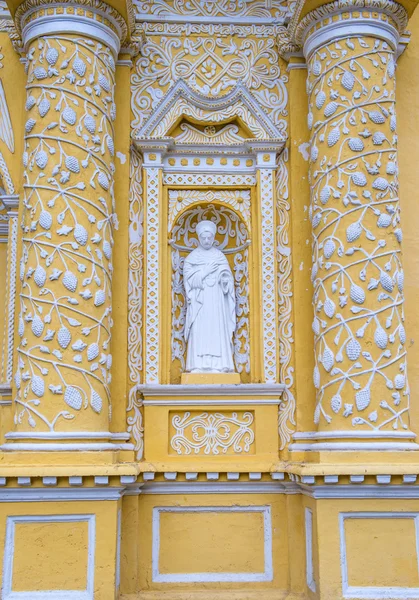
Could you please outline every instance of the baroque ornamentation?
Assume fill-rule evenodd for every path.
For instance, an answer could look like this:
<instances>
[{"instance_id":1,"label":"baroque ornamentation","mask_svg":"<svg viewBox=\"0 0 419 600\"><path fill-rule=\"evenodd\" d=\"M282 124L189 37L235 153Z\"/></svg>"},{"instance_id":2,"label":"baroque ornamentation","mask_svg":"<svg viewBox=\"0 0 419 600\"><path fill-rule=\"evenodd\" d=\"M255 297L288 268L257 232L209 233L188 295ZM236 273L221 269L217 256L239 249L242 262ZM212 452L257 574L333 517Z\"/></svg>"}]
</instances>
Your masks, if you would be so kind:
<instances>
[{"instance_id":1,"label":"baroque ornamentation","mask_svg":"<svg viewBox=\"0 0 419 600\"><path fill-rule=\"evenodd\" d=\"M277 267L278 313L279 381L287 386L283 394L279 409L278 422L280 441L280 449L283 449L290 440L295 427L295 411L296 405L293 388L294 378L293 342L292 331L293 327L292 318L292 269L290 227L290 209L288 185L288 170L287 166L288 154L287 148L279 155L276 173L276 208L277 220L276 233Z\"/></svg>"},{"instance_id":2,"label":"baroque ornamentation","mask_svg":"<svg viewBox=\"0 0 419 600\"><path fill-rule=\"evenodd\" d=\"M178 215L187 207L197 203L207 203L220 202L228 206L241 215L250 232L251 203L250 190L238 190L206 191L202 190L178 189L176 190L169 190L169 218L168 229L171 231L173 224L176 220Z\"/></svg>"},{"instance_id":3,"label":"baroque ornamentation","mask_svg":"<svg viewBox=\"0 0 419 600\"><path fill-rule=\"evenodd\" d=\"M304 3L299 0L295 13L290 25L290 33L291 37L297 44L301 46L304 40L318 25L321 20L323 27L333 23L336 27L336 22L332 20L332 15L337 15L337 19L347 21L348 17L356 19L363 18L387 21L390 17L392 23L401 34L406 30L408 20L406 11L402 5L392 0L337 0L323 5L311 11L298 23L299 16ZM363 13L362 9L367 9Z\"/></svg>"},{"instance_id":4,"label":"baroque ornamentation","mask_svg":"<svg viewBox=\"0 0 419 600\"><path fill-rule=\"evenodd\" d=\"M60 0L53 7L54 14L61 15L62 6L67 14L73 16L78 9L77 15L100 22L105 22L106 26L115 31L122 42L126 39L128 30L127 25L124 19L118 11L102 0ZM21 36L24 28L33 18L36 12L38 17L45 15L47 6L51 9L50 3L46 0L25 0L17 9L15 15L15 21L18 35ZM80 10L84 12L82 16ZM51 17L51 12L47 14Z\"/></svg>"},{"instance_id":5,"label":"baroque ornamentation","mask_svg":"<svg viewBox=\"0 0 419 600\"><path fill-rule=\"evenodd\" d=\"M159 187L160 169L156 167L145 167L146 179L146 262L147 309L145 317L145 345L146 349L145 376L145 382L149 384L159 384L160 321L159 292L159 270L160 238L159 231L160 227L159 210Z\"/></svg>"},{"instance_id":6,"label":"baroque ornamentation","mask_svg":"<svg viewBox=\"0 0 419 600\"><path fill-rule=\"evenodd\" d=\"M186 315L186 301L183 280L183 268L186 253L197 247L196 226L197 222L209 219L216 223L219 232L223 232L223 238L217 247L227 255L234 254L232 269L235 281L236 312L237 322L233 340L234 348L234 361L237 372L250 372L250 351L249 334L250 330L249 317L248 238L246 228L235 213L227 207L210 205L200 206L195 205L180 216L173 228L171 244L173 249L172 254L172 361L179 360L182 372L186 367L186 345L184 336Z\"/></svg>"},{"instance_id":7,"label":"baroque ornamentation","mask_svg":"<svg viewBox=\"0 0 419 600\"><path fill-rule=\"evenodd\" d=\"M228 38L189 37L183 39L161 36L157 38L150 37L142 49L141 57L137 58L135 72L131 78L132 98L132 110L134 115L133 128L140 129L151 111L157 107L170 87L179 79L185 80L187 85L204 96L215 97L223 95L233 90L240 80L248 88L271 119L283 131L286 127L285 121L287 96L285 85L288 78L280 73L279 58L273 39L252 39L240 40L233 37ZM177 115L183 112L183 106L176 109ZM193 116L202 121L203 114ZM227 113L223 118L229 118Z\"/></svg>"},{"instance_id":8,"label":"baroque ornamentation","mask_svg":"<svg viewBox=\"0 0 419 600\"><path fill-rule=\"evenodd\" d=\"M267 383L276 382L278 377L277 370L277 331L276 327L277 311L276 277L275 256L272 250L275 246L275 230L274 226L275 220L275 195L272 169L259 169L260 183L260 204L262 251L262 308L263 346L264 375Z\"/></svg>"},{"instance_id":9,"label":"baroque ornamentation","mask_svg":"<svg viewBox=\"0 0 419 600\"><path fill-rule=\"evenodd\" d=\"M320 47L309 60L308 94L309 98L309 127L311 131L311 214L313 233L313 258L315 358L314 382L317 392L316 423L326 424L347 419L352 426L367 430L408 429L409 391L406 376L406 358L403 304L403 271L401 261L400 207L398 193L397 143L395 105L395 55L387 42L371 37L349 37L340 41Z\"/></svg>"},{"instance_id":10,"label":"baroque ornamentation","mask_svg":"<svg viewBox=\"0 0 419 600\"><path fill-rule=\"evenodd\" d=\"M7 254L7 271L6 294L7 304L4 323L5 322L2 354L3 358L1 368L0 382L3 383L11 384L13 376L14 329L15 325L16 284L17 264L18 216L7 216L9 223Z\"/></svg>"},{"instance_id":11,"label":"baroque ornamentation","mask_svg":"<svg viewBox=\"0 0 419 600\"><path fill-rule=\"evenodd\" d=\"M219 131L213 126L206 126L202 131L188 123L183 123L179 126L182 132L175 137L176 143L187 144L230 144L241 143L245 140L242 136L238 135L239 127L231 124L223 126Z\"/></svg>"},{"instance_id":12,"label":"baroque ornamentation","mask_svg":"<svg viewBox=\"0 0 419 600\"><path fill-rule=\"evenodd\" d=\"M271 0L268 5L265 0L222 0L201 2L198 0L190 0L186 1L178 0L134 0L137 18L141 21L151 17L162 19L169 17L185 17L189 19L195 17L216 19L222 17L232 20L238 18L253 20L273 20L283 22L289 14L288 3L281 0Z\"/></svg>"},{"instance_id":13,"label":"baroque ornamentation","mask_svg":"<svg viewBox=\"0 0 419 600\"><path fill-rule=\"evenodd\" d=\"M143 245L144 229L144 216L142 178L142 160L140 155L133 146L131 151L130 174L129 221L129 272L128 305L128 358L129 380L129 394L127 412L128 432L132 435L138 460L142 459L143 451L143 425L142 402L139 398L138 386L142 383L143 361L143 343L142 339L143 327L143 299L144 277Z\"/></svg>"},{"instance_id":14,"label":"baroque ornamentation","mask_svg":"<svg viewBox=\"0 0 419 600\"><path fill-rule=\"evenodd\" d=\"M254 442L255 436L253 427L255 415L251 412L244 412L240 417L237 412L226 413L207 413L197 414L189 412L172 415L172 426L175 431L170 440L171 447L178 455L201 454L212 455L225 454L229 452L236 454L249 453Z\"/></svg>"},{"instance_id":15,"label":"baroque ornamentation","mask_svg":"<svg viewBox=\"0 0 419 600\"><path fill-rule=\"evenodd\" d=\"M244 25L236 23L225 24L219 23L195 23L189 22L183 23L173 22L143 22L139 27L138 23L133 34L135 38L139 37L143 31L146 35L161 34L176 36L202 35L228 37L235 35L240 38L246 38L252 36L263 38L275 37L284 27L280 25L268 25L248 24Z\"/></svg>"},{"instance_id":16,"label":"baroque ornamentation","mask_svg":"<svg viewBox=\"0 0 419 600\"><path fill-rule=\"evenodd\" d=\"M252 174L239 174L207 173L164 173L163 178L163 183L168 186L173 185L191 185L214 186L230 186L243 185L254 186L256 183L256 177Z\"/></svg>"},{"instance_id":17,"label":"baroque ornamentation","mask_svg":"<svg viewBox=\"0 0 419 600\"><path fill-rule=\"evenodd\" d=\"M112 230L117 221L114 212L114 105L115 65L110 49L88 39L62 35L41 37L29 48L25 135L22 235L21 281L18 361L15 379L17 391L15 419L17 426L24 429L37 427L52 431L64 420L80 419L83 412L101 428L107 428L112 358L110 352L111 330Z\"/></svg>"}]
</instances>

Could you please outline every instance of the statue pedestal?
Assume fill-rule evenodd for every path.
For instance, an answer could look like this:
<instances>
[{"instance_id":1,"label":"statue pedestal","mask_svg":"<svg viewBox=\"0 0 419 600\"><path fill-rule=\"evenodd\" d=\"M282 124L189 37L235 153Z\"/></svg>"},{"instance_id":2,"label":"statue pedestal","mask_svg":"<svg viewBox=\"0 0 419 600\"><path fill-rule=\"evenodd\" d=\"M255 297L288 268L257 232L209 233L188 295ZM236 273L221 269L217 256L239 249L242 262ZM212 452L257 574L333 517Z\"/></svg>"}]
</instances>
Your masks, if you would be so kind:
<instances>
[{"instance_id":1,"label":"statue pedestal","mask_svg":"<svg viewBox=\"0 0 419 600\"><path fill-rule=\"evenodd\" d=\"M241 381L239 373L182 373L181 378L181 385L187 384L196 385L203 384L201 385L216 384L240 384Z\"/></svg>"}]
</instances>

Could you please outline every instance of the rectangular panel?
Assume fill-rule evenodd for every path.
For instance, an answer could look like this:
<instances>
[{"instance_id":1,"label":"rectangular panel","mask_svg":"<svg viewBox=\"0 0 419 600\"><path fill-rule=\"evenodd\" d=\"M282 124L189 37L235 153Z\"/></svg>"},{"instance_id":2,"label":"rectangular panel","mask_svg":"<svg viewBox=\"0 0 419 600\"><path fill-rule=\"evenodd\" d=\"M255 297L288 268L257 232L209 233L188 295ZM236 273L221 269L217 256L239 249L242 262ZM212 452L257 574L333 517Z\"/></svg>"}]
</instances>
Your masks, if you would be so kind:
<instances>
[{"instance_id":1,"label":"rectangular panel","mask_svg":"<svg viewBox=\"0 0 419 600\"><path fill-rule=\"evenodd\" d=\"M306 582L311 591L316 592L316 586L314 578L313 555L313 514L311 509L305 507L305 527L306 549Z\"/></svg>"},{"instance_id":2,"label":"rectangular panel","mask_svg":"<svg viewBox=\"0 0 419 600\"><path fill-rule=\"evenodd\" d=\"M343 597L348 598L373 599L377 598L406 599L419 597L419 513L354 512L354 513L340 513L340 536Z\"/></svg>"},{"instance_id":3,"label":"rectangular panel","mask_svg":"<svg viewBox=\"0 0 419 600\"><path fill-rule=\"evenodd\" d=\"M255 424L254 411L226 411L170 411L169 416L169 455L222 455L255 454Z\"/></svg>"},{"instance_id":4,"label":"rectangular panel","mask_svg":"<svg viewBox=\"0 0 419 600\"><path fill-rule=\"evenodd\" d=\"M93 600L95 545L95 515L65 515L51 516L32 515L30 516L11 516L7 518L6 531L6 541L3 568L3 600L43 600L48 597L58 600Z\"/></svg>"},{"instance_id":5,"label":"rectangular panel","mask_svg":"<svg viewBox=\"0 0 419 600\"><path fill-rule=\"evenodd\" d=\"M240 582L273 581L272 556L272 531L270 506L225 506L217 507L206 506L204 507L154 507L153 512L153 541L152 558L153 582L176 583L211 582Z\"/></svg>"}]
</instances>

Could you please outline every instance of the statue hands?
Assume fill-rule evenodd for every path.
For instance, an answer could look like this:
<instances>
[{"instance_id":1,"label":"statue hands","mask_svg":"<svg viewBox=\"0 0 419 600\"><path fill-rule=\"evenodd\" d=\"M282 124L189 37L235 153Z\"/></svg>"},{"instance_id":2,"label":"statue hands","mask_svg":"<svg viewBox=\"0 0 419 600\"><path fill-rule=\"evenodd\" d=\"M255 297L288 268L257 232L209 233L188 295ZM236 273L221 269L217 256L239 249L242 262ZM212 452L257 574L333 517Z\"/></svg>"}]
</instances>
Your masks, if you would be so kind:
<instances>
[{"instance_id":1,"label":"statue hands","mask_svg":"<svg viewBox=\"0 0 419 600\"><path fill-rule=\"evenodd\" d=\"M222 289L224 293L228 293L228 292L230 288L231 281L231 277L230 273L226 270L225 270L221 272L220 277L220 282Z\"/></svg>"}]
</instances>

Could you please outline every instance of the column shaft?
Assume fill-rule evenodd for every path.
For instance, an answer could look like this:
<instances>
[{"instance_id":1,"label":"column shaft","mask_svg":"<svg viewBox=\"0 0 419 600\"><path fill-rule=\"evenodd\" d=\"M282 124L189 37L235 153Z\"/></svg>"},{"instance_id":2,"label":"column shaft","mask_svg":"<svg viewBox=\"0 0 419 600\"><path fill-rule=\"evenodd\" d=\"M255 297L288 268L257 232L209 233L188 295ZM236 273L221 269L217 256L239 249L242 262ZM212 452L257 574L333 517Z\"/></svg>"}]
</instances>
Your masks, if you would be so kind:
<instances>
[{"instance_id":1,"label":"column shaft","mask_svg":"<svg viewBox=\"0 0 419 600\"><path fill-rule=\"evenodd\" d=\"M398 180L395 96L395 53L398 37L398 23L389 15L370 11L342 11L322 20L305 18L304 48L308 65L309 126L311 133L310 184L313 239L312 268L315 346L314 382L317 392L315 421L320 431L328 432L331 437L340 437L339 431L350 430L344 437L376 438L413 437L408 430L409 391L406 378L406 358L403 304L403 278Z\"/></svg>"},{"instance_id":2,"label":"column shaft","mask_svg":"<svg viewBox=\"0 0 419 600\"><path fill-rule=\"evenodd\" d=\"M18 361L15 379L17 389L15 423L19 438L31 437L33 432L55 436L55 432L105 432L109 431L110 405L112 301L111 297L113 229L116 223L114 212L114 193L115 47L111 48L116 33L111 28L102 35L109 45L97 40L110 23L87 9L68 6L50 9L50 21L46 20L47 12L39 8L23 18L22 30L27 36L27 88L24 165L24 208L21 226L22 242ZM66 31L73 20L81 17L81 36Z\"/></svg>"}]
</instances>

